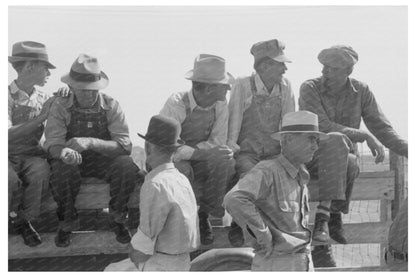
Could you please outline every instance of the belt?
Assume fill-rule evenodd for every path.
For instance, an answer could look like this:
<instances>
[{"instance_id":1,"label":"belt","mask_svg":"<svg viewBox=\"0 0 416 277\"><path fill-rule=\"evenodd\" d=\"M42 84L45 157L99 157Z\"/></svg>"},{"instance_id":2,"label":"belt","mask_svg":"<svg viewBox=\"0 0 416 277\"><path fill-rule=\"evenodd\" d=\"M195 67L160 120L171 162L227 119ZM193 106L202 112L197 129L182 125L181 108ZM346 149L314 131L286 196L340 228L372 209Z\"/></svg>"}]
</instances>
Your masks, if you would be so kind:
<instances>
[{"instance_id":1,"label":"belt","mask_svg":"<svg viewBox=\"0 0 416 277\"><path fill-rule=\"evenodd\" d=\"M406 252L401 252L397 251L390 246L389 245L386 249L385 247L384 256L386 263L387 261L387 254L389 253L393 256L393 260L397 260L408 261L408 253Z\"/></svg>"}]
</instances>

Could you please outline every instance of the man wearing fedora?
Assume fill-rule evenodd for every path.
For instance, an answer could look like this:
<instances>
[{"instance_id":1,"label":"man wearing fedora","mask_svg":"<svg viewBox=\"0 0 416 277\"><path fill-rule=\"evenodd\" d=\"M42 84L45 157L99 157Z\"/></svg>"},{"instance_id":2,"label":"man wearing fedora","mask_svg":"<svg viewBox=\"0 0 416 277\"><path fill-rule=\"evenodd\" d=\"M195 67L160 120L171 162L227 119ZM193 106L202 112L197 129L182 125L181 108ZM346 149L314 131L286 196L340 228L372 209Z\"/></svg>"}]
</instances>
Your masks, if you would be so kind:
<instances>
[{"instance_id":1,"label":"man wearing fedora","mask_svg":"<svg viewBox=\"0 0 416 277\"><path fill-rule=\"evenodd\" d=\"M338 142L330 141L325 145L321 145L312 162L307 165L313 179L318 179L317 182L311 184L311 192L315 191L318 193L311 193L311 197L321 201L317 210L314 234L314 239L324 242L328 241L329 237L340 243L347 243L342 224L341 213L348 213L354 182L359 174L356 143L366 141L377 163L383 162L385 156L383 145L400 155L408 156L408 143L397 134L377 103L373 94L366 84L350 77L354 66L358 60L358 54L352 47L345 45L336 45L321 51L318 56L318 60L323 64L322 77L305 81L300 88L299 105L300 110L306 110L316 113L319 118L319 129L325 133L336 132L343 135L338 137ZM359 129L362 118L369 131Z\"/></svg>"},{"instance_id":2,"label":"man wearing fedora","mask_svg":"<svg viewBox=\"0 0 416 277\"><path fill-rule=\"evenodd\" d=\"M140 224L137 232L133 237L131 243L132 248L130 254L130 258L139 270L148 271L188 271L190 267L190 258L189 253L197 249L199 245L199 231L196 199L189 180L174 167L173 156L177 148L183 146L184 142L180 138L181 128L179 123L174 119L160 115L156 115L151 118L146 136L139 134L145 141L146 162L152 169L146 177L140 193Z\"/></svg>"},{"instance_id":3,"label":"man wearing fedora","mask_svg":"<svg viewBox=\"0 0 416 277\"><path fill-rule=\"evenodd\" d=\"M319 140L326 140L329 136L318 131L318 117L313 113L305 111L287 113L283 116L281 132L273 133L272 138L281 141L281 153L272 159L264 160L258 163L247 173L237 183L226 195L224 199L224 206L245 233L247 239L252 242L255 254L251 268L255 271L314 271L310 254L311 232L308 228L308 188L309 174L304 164L310 161L318 147Z\"/></svg>"},{"instance_id":4,"label":"man wearing fedora","mask_svg":"<svg viewBox=\"0 0 416 277\"><path fill-rule=\"evenodd\" d=\"M285 45L281 40L274 39L256 43L251 48L251 53L254 57L254 68L256 72L248 77L238 78L231 91L229 106L229 124L227 144L235 154L237 176L231 186L242 177L261 160L273 158L280 153L280 143L269 136L280 130L282 118L286 113L295 111L295 100L290 81L282 76L287 70L286 63L291 62L289 58L284 54ZM243 245L244 241L242 229L232 221L228 237L232 245L237 247Z\"/></svg>"},{"instance_id":5,"label":"man wearing fedora","mask_svg":"<svg viewBox=\"0 0 416 277\"><path fill-rule=\"evenodd\" d=\"M50 155L51 173L50 182L52 195L57 203L57 213L59 221L59 227L55 242L58 247L65 247L69 245L71 232L79 227L78 215L74 204L81 185L81 177L95 177L106 180L110 185L110 197L109 208L117 241L121 243L129 243L131 238L129 232L124 224L127 212L127 205L130 195L142 179L139 170L129 155L132 149L126 118L118 102L100 91L108 86L109 80L106 74L101 70L97 58L81 53L72 65L70 72L62 77L61 81L67 84L73 93L69 98L61 98L54 102L50 112L45 130L46 141L44 146Z\"/></svg>"},{"instance_id":6,"label":"man wearing fedora","mask_svg":"<svg viewBox=\"0 0 416 277\"><path fill-rule=\"evenodd\" d=\"M208 218L209 214L218 217L222 217L224 213L221 203L229 181L234 174L234 163L232 150L225 145L227 136L228 122L228 110L226 100L226 95L234 78L225 69L225 60L218 56L207 54L200 54L195 58L194 68L187 73L185 78L192 81L192 90L173 94L167 101L159 114L176 119L181 125L181 139L185 141L185 145L179 147L174 156L175 165L190 181L194 190L199 206L199 219L201 239L201 244L212 244L213 238L212 228Z\"/></svg>"},{"instance_id":7,"label":"man wearing fedora","mask_svg":"<svg viewBox=\"0 0 416 277\"><path fill-rule=\"evenodd\" d=\"M46 160L46 153L41 149L40 142L44 128L44 123L49 113L51 105L55 98L37 89L36 86L44 87L50 75L50 69L55 69L54 65L49 62L46 46L42 43L31 41L24 41L13 44L12 55L7 58L17 73L17 78L8 86L8 154L9 220L10 227L22 235L25 244L29 246L35 246L41 243L41 238L30 223L40 215L42 195L47 191L49 182L49 165ZM62 88L57 93L65 97L68 93L68 89Z\"/></svg>"}]
</instances>

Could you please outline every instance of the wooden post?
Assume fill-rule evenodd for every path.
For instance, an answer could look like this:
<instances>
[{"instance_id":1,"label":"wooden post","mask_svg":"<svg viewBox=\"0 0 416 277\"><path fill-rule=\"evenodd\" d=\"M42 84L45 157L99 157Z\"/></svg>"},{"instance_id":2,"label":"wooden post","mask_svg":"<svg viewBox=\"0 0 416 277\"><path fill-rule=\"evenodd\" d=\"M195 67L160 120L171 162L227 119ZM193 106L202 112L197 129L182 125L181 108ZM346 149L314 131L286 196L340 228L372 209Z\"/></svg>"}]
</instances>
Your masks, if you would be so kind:
<instances>
[{"instance_id":1,"label":"wooden post","mask_svg":"<svg viewBox=\"0 0 416 277\"><path fill-rule=\"evenodd\" d=\"M394 219L403 201L407 196L407 191L405 185L405 174L408 174L405 171L404 157L399 156L392 151L389 151L390 163L390 170L394 171L395 173L394 199L392 205L392 219Z\"/></svg>"}]
</instances>

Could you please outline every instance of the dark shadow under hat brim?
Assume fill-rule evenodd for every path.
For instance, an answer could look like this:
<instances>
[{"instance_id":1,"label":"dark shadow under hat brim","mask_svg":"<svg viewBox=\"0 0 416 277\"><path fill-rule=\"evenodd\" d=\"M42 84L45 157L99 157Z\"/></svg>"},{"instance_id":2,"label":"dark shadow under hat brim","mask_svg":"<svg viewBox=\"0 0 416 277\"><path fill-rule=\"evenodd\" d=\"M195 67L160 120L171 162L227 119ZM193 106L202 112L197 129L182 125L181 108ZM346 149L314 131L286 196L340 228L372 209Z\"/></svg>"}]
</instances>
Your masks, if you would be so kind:
<instances>
[{"instance_id":1,"label":"dark shadow under hat brim","mask_svg":"<svg viewBox=\"0 0 416 277\"><path fill-rule=\"evenodd\" d=\"M154 140L150 139L144 135L137 133L138 136L151 143L162 147L179 147L185 145L185 142L179 138L175 144L169 145L162 144Z\"/></svg>"},{"instance_id":2,"label":"dark shadow under hat brim","mask_svg":"<svg viewBox=\"0 0 416 277\"><path fill-rule=\"evenodd\" d=\"M56 67L48 61L43 59L34 58L28 57L24 57L8 56L8 61L11 63L19 62L24 61L40 61L45 62L48 66L48 68L52 69L56 69Z\"/></svg>"},{"instance_id":3,"label":"dark shadow under hat brim","mask_svg":"<svg viewBox=\"0 0 416 277\"><path fill-rule=\"evenodd\" d=\"M69 73L61 77L61 81L66 84L67 84L72 87L78 89L83 89L98 90L103 89L107 87L109 83L109 79L105 73L101 71L101 79L97 81L93 82L83 82L77 81L72 78Z\"/></svg>"},{"instance_id":4,"label":"dark shadow under hat brim","mask_svg":"<svg viewBox=\"0 0 416 277\"><path fill-rule=\"evenodd\" d=\"M329 138L329 135L322 132L312 131L282 131L280 132L276 132L278 133L271 134L271 137L276 140L281 140L283 134L296 133L309 133L318 134L320 140L325 140Z\"/></svg>"}]
</instances>

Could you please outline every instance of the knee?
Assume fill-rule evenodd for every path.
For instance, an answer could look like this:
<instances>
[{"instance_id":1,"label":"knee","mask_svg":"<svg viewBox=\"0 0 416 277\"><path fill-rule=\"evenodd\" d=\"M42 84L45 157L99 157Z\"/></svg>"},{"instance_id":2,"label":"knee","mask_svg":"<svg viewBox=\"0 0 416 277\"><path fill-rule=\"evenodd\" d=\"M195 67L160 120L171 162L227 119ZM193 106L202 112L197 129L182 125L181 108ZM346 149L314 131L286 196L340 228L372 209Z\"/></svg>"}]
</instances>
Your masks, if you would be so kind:
<instances>
[{"instance_id":1,"label":"knee","mask_svg":"<svg viewBox=\"0 0 416 277\"><path fill-rule=\"evenodd\" d=\"M321 141L319 147L321 150L326 149L326 151L329 151L333 153L339 152L341 151L347 153L351 150L352 144L349 138L345 135L341 133L337 132L330 132L332 133L328 133L329 137L327 140Z\"/></svg>"},{"instance_id":2,"label":"knee","mask_svg":"<svg viewBox=\"0 0 416 277\"><path fill-rule=\"evenodd\" d=\"M73 179L79 172L78 167L76 166L66 164L60 160L51 160L50 167L51 174L50 178L51 182L58 181L62 179L62 178L69 179Z\"/></svg>"},{"instance_id":3,"label":"knee","mask_svg":"<svg viewBox=\"0 0 416 277\"><path fill-rule=\"evenodd\" d=\"M123 156L119 156L114 159L113 163L115 167L121 169L125 171L132 172L138 175L140 170L139 169L137 165L136 165L131 157L126 155L121 155Z\"/></svg>"}]
</instances>

